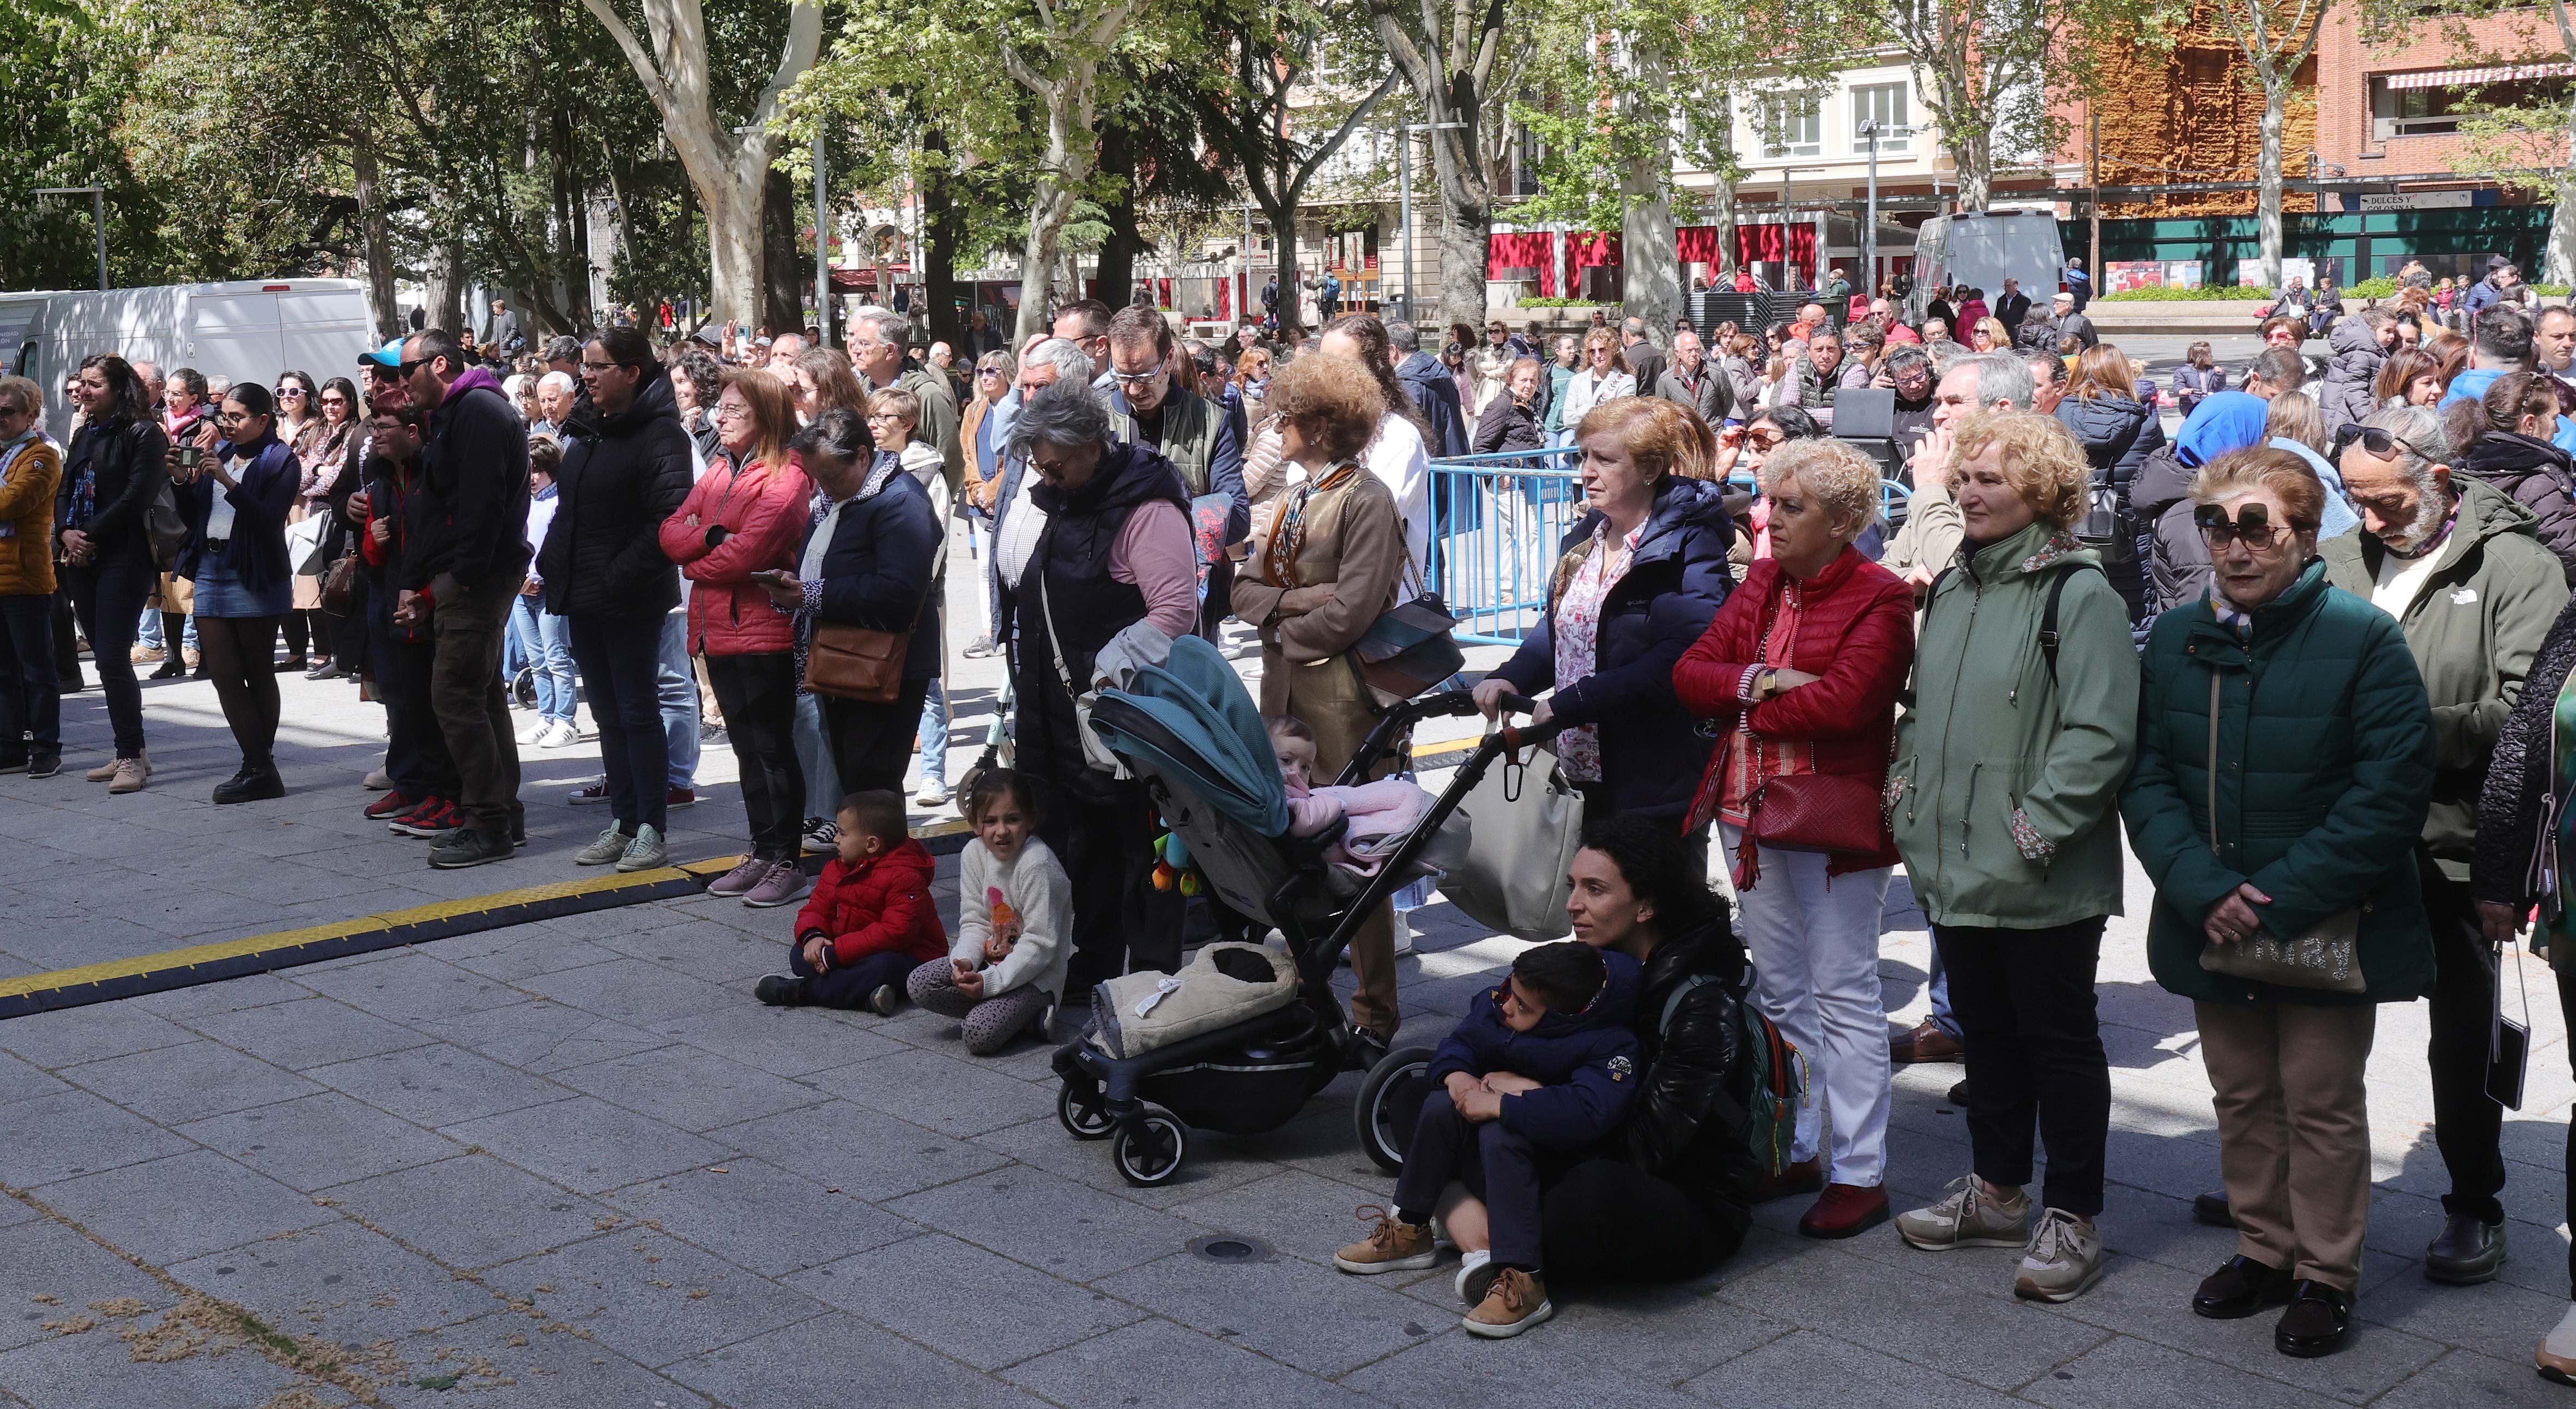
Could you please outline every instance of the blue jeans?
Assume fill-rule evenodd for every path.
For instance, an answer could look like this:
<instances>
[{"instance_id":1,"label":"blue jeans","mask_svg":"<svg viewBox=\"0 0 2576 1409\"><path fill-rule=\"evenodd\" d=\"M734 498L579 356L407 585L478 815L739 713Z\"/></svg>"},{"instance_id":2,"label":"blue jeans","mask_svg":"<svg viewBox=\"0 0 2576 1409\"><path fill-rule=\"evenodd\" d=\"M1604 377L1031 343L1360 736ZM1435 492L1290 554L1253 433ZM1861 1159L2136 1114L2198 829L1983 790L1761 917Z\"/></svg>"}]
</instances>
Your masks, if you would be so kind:
<instances>
[{"instance_id":1,"label":"blue jeans","mask_svg":"<svg viewBox=\"0 0 2576 1409\"><path fill-rule=\"evenodd\" d=\"M693 789L694 776L701 754L701 729L698 692L687 643L686 617L682 612L665 615L660 634L660 655L656 691L665 734L670 788Z\"/></svg>"},{"instance_id":2,"label":"blue jeans","mask_svg":"<svg viewBox=\"0 0 2576 1409\"><path fill-rule=\"evenodd\" d=\"M141 612L136 638L137 644L156 649L164 648L162 614L158 608L147 607ZM194 614L185 617L183 649L194 650L198 648L198 635Z\"/></svg>"},{"instance_id":3,"label":"blue jeans","mask_svg":"<svg viewBox=\"0 0 2576 1409\"><path fill-rule=\"evenodd\" d=\"M532 666L537 707L543 719L571 724L575 715L576 675L569 643L569 625L564 617L544 611L541 597L522 595L513 603L511 636L525 665Z\"/></svg>"},{"instance_id":4,"label":"blue jeans","mask_svg":"<svg viewBox=\"0 0 2576 1409\"><path fill-rule=\"evenodd\" d=\"M920 786L925 788L935 785L945 789L950 718L943 682L934 676L929 683L919 726L920 745L918 761Z\"/></svg>"},{"instance_id":5,"label":"blue jeans","mask_svg":"<svg viewBox=\"0 0 2576 1409\"><path fill-rule=\"evenodd\" d=\"M811 819L830 820L836 816L841 796L837 761L824 720L821 699L807 692L796 695L793 729L793 742L799 767L805 778L805 810Z\"/></svg>"},{"instance_id":6,"label":"blue jeans","mask_svg":"<svg viewBox=\"0 0 2576 1409\"><path fill-rule=\"evenodd\" d=\"M1952 1010L1948 971L1936 943L1929 967L1928 985L1931 1004L1930 1021L1941 1031L1954 1039L1962 1038L1962 1029Z\"/></svg>"}]
</instances>

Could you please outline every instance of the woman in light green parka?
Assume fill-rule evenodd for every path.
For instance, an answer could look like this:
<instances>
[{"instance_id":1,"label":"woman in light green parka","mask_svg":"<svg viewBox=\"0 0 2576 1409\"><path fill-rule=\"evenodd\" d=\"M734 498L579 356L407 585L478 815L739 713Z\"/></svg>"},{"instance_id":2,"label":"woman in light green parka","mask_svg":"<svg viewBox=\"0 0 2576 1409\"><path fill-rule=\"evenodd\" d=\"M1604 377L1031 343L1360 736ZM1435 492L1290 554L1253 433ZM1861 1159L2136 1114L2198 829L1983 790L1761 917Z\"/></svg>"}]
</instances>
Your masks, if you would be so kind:
<instances>
[{"instance_id":1,"label":"woman in light green parka","mask_svg":"<svg viewBox=\"0 0 2576 1409\"><path fill-rule=\"evenodd\" d=\"M1925 605L1911 707L1902 723L1889 788L1893 830L1915 897L1929 919L1965 1047L1973 1169L1940 1202L1897 1219L1900 1235L1920 1249L2023 1244L2013 1290L2023 1298L2062 1302L2085 1292L2102 1274L2101 1213L2111 1088L2095 1010L2095 975L2107 916L2120 910L2119 831L2111 816L2133 752L2137 675L2125 603L2069 529L2084 511L2088 468L2080 443L2055 419L2009 410L1976 415L1956 428L1951 477L1966 532L1959 563L1935 580ZM2032 1174L2036 1127L2050 1156L2040 1202L2022 1193Z\"/></svg>"}]
</instances>

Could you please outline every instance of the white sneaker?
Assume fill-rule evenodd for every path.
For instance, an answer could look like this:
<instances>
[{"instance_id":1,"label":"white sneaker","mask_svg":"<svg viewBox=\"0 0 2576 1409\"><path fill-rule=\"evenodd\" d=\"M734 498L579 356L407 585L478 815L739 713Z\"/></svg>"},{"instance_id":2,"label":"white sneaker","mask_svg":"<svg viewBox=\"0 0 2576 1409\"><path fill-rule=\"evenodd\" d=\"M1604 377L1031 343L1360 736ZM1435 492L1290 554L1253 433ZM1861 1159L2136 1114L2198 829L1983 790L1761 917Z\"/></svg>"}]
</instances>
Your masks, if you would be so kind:
<instances>
[{"instance_id":1,"label":"white sneaker","mask_svg":"<svg viewBox=\"0 0 2576 1409\"><path fill-rule=\"evenodd\" d=\"M571 746L579 742L578 732L570 721L556 720L550 722L537 741L539 747L551 749Z\"/></svg>"},{"instance_id":2,"label":"white sneaker","mask_svg":"<svg viewBox=\"0 0 2576 1409\"><path fill-rule=\"evenodd\" d=\"M949 789L945 784L925 781L918 788L913 798L914 803L921 808L935 808L945 804L949 796Z\"/></svg>"},{"instance_id":3,"label":"white sneaker","mask_svg":"<svg viewBox=\"0 0 2576 1409\"><path fill-rule=\"evenodd\" d=\"M521 745L534 745L550 731L551 723L541 718L518 729L514 736L517 743Z\"/></svg>"},{"instance_id":4,"label":"white sneaker","mask_svg":"<svg viewBox=\"0 0 2576 1409\"><path fill-rule=\"evenodd\" d=\"M2011 1198L1999 1199L1985 1192L1980 1180L1971 1174L1951 1182L1946 1197L1931 1206L1897 1216L1894 1226L1905 1243L1922 1250L1937 1251L1968 1247L2021 1247L2031 1240L2033 1207L2029 1198L2016 1192Z\"/></svg>"},{"instance_id":5,"label":"white sneaker","mask_svg":"<svg viewBox=\"0 0 2576 1409\"><path fill-rule=\"evenodd\" d=\"M2094 1285L2103 1275L2105 1261L2103 1245L2094 1220L2082 1218L2056 1207L2047 1207L2036 1221L2028 1247L2017 1271L2013 1292L2022 1299L2059 1303L2072 1300Z\"/></svg>"},{"instance_id":6,"label":"white sneaker","mask_svg":"<svg viewBox=\"0 0 2576 1409\"><path fill-rule=\"evenodd\" d=\"M2567 1313L2540 1345L2536 1353L2536 1364L2541 1377L2563 1385L2576 1386L2576 1305L2572 1305Z\"/></svg>"}]
</instances>

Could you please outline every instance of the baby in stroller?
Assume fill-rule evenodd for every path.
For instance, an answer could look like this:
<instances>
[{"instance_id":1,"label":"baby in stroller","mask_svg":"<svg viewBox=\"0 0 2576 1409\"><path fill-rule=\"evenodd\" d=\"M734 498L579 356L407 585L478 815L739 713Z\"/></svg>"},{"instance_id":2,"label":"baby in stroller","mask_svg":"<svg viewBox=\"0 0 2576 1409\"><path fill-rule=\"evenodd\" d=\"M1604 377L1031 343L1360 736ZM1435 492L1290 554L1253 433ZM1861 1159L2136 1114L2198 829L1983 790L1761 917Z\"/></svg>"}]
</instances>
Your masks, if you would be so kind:
<instances>
[{"instance_id":1,"label":"baby in stroller","mask_svg":"<svg viewBox=\"0 0 2576 1409\"><path fill-rule=\"evenodd\" d=\"M1431 795L1408 780L1389 778L1352 786L1314 786L1313 777L1319 756L1314 732L1300 720L1282 716L1265 722L1285 783L1290 813L1289 835L1309 838L1326 832L1336 821L1347 821L1342 837L1326 851L1326 859L1360 876L1374 875L1401 844L1434 803Z\"/></svg>"},{"instance_id":2,"label":"baby in stroller","mask_svg":"<svg viewBox=\"0 0 2576 1409\"><path fill-rule=\"evenodd\" d=\"M1630 1029L1642 975L1635 959L1570 940L1535 947L1517 955L1505 984L1478 996L1468 1015L1440 1046L1426 1074L1441 1086L1426 1095L1389 1211L1381 1208L1368 1238L1340 1250L1334 1262L1341 1271L1362 1275L1429 1268L1438 1258L1429 1219L1437 1198L1451 1180L1461 1181L1487 1205L1492 1247L1487 1262L1461 1270L1460 1295L1475 1307L1461 1323L1469 1333L1491 1339L1517 1335L1552 1316L1540 1267L1541 1166L1600 1140L1616 1126L1636 1088L1638 1042Z\"/></svg>"}]
</instances>

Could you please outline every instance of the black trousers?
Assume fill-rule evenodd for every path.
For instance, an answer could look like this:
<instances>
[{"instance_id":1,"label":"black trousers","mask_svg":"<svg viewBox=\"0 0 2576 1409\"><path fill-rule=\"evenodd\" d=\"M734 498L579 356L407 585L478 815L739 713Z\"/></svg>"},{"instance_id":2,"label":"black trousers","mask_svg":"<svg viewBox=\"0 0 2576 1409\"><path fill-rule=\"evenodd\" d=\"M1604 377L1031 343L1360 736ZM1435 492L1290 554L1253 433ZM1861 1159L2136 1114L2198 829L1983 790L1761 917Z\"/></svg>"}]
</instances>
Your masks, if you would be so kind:
<instances>
[{"instance_id":1,"label":"black trousers","mask_svg":"<svg viewBox=\"0 0 2576 1409\"><path fill-rule=\"evenodd\" d=\"M898 791L915 752L914 744L931 678L905 682L896 701L884 704L825 696L822 701L826 731L843 796L863 791ZM832 799L833 806L818 811L837 810L838 799ZM731 707L726 706L727 720L731 726Z\"/></svg>"},{"instance_id":2,"label":"black trousers","mask_svg":"<svg viewBox=\"0 0 2576 1409\"><path fill-rule=\"evenodd\" d=\"M826 974L819 974L805 962L801 943L790 942L790 970L797 976L811 980L807 1000L814 1006L847 1009L859 1008L877 987L891 985L904 992L908 975L922 962L900 951L872 954L845 968L836 968Z\"/></svg>"},{"instance_id":3,"label":"black trousers","mask_svg":"<svg viewBox=\"0 0 2576 1409\"><path fill-rule=\"evenodd\" d=\"M1435 1088L1426 1095L1394 1194L1395 1207L1410 1222L1426 1221L1446 1185L1455 1179L1485 1204L1493 1262L1535 1272L1541 1267L1542 1188L1541 1151L1526 1138L1507 1129L1499 1119L1471 1124L1459 1113L1447 1089Z\"/></svg>"},{"instance_id":4,"label":"black trousers","mask_svg":"<svg viewBox=\"0 0 2576 1409\"><path fill-rule=\"evenodd\" d=\"M2437 973L2430 999L2427 1057L2432 1081L2435 1140L2452 1183L2442 1202L2447 1214L2467 1214L2493 1225L2505 1216L2498 1196L2507 1179L2499 1140L2504 1109L2486 1094L2486 1076L2495 1015L2496 948L2484 938L2467 884L2447 879L2429 855L2418 851L2417 863L2424 905L2430 922Z\"/></svg>"},{"instance_id":5,"label":"black trousers","mask_svg":"<svg viewBox=\"0 0 2576 1409\"><path fill-rule=\"evenodd\" d=\"M0 595L0 757L18 759L60 755L60 691L53 629L55 598L50 594Z\"/></svg>"},{"instance_id":6,"label":"black trousers","mask_svg":"<svg viewBox=\"0 0 2576 1409\"><path fill-rule=\"evenodd\" d=\"M428 640L407 641L389 620L394 591L380 587L373 590L367 603L374 618L367 633L375 693L386 710L390 737L385 756L385 768L403 797L417 801L433 798L454 801L460 790L460 777L430 698L435 648Z\"/></svg>"},{"instance_id":7,"label":"black trousers","mask_svg":"<svg viewBox=\"0 0 2576 1409\"><path fill-rule=\"evenodd\" d=\"M1111 802L1097 802L1053 776L1041 776L1048 793L1045 824L1038 830L1065 866L1071 884L1073 953L1068 966L1068 986L1078 991L1132 969L1177 972L1181 962L1186 900L1178 891L1157 891L1152 884L1157 817L1140 781L1109 783Z\"/></svg>"},{"instance_id":8,"label":"black trousers","mask_svg":"<svg viewBox=\"0 0 2576 1409\"><path fill-rule=\"evenodd\" d=\"M1580 1161L1548 1184L1541 1211L1543 1263L1551 1280L1666 1282L1703 1275L1739 1249L1752 1221L1749 1208L1709 1198L1695 1199L1673 1184L1622 1160L1601 1158Z\"/></svg>"},{"instance_id":9,"label":"black trousers","mask_svg":"<svg viewBox=\"0 0 2576 1409\"><path fill-rule=\"evenodd\" d=\"M2576 1211L2576 1122L2569 1122L2565 1167L2565 1210ZM2560 971L2556 976L2562 1012L2571 1024L2576 1024L2576 974ZM2569 1256L2569 1273L2572 1298L2576 1298L2576 1245L2571 1245ZM2576 1046L2570 1046L2570 1066L2576 1066Z\"/></svg>"},{"instance_id":10,"label":"black trousers","mask_svg":"<svg viewBox=\"0 0 2576 1409\"><path fill-rule=\"evenodd\" d=\"M1968 1113L1975 1173L1992 1185L2018 1189L2033 1177L2035 1127L2049 1154L2042 1203L2087 1219L2097 1217L2103 1208L2104 1163L2111 1099L2107 1060L2098 1029L2095 982L2104 916L2043 929L1933 926L1934 937L1949 977L1951 1001L1967 1047Z\"/></svg>"},{"instance_id":11,"label":"black trousers","mask_svg":"<svg viewBox=\"0 0 2576 1409\"><path fill-rule=\"evenodd\" d=\"M90 642L114 736L116 757L140 757L145 750L140 688L129 657L143 606L157 586L158 572L148 552L136 547L112 558L95 559L89 564L63 567L83 633ZM170 650L178 650L178 637L169 638Z\"/></svg>"},{"instance_id":12,"label":"black trousers","mask_svg":"<svg viewBox=\"0 0 2576 1409\"><path fill-rule=\"evenodd\" d=\"M631 836L642 824L666 831L669 780L668 741L658 704L662 614L640 616L583 615L569 618L571 651L598 724L606 783L616 826Z\"/></svg>"},{"instance_id":13,"label":"black trousers","mask_svg":"<svg viewBox=\"0 0 2576 1409\"><path fill-rule=\"evenodd\" d=\"M754 858L773 861L795 860L801 853L800 823L805 815L804 778L794 747L796 673L792 652L706 656L707 676L728 727L728 738L737 757Z\"/></svg>"},{"instance_id":14,"label":"black trousers","mask_svg":"<svg viewBox=\"0 0 2576 1409\"><path fill-rule=\"evenodd\" d=\"M51 623L58 687L76 690L84 688L84 679L79 663L79 642L77 638L77 618L68 585L59 585L50 599L52 606Z\"/></svg>"}]
</instances>

